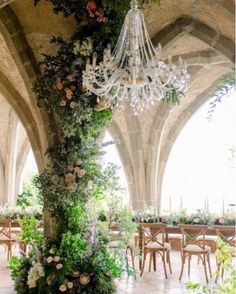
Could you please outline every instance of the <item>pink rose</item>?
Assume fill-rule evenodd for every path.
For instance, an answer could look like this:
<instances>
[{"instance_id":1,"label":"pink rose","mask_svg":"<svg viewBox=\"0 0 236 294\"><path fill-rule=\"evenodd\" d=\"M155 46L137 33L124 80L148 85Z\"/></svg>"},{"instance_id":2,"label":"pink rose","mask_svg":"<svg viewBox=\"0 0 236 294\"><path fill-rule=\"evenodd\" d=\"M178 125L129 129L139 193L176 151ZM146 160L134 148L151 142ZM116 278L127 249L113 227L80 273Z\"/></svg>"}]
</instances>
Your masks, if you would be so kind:
<instances>
[{"instance_id":1,"label":"pink rose","mask_svg":"<svg viewBox=\"0 0 236 294\"><path fill-rule=\"evenodd\" d=\"M50 257L47 257L46 261L48 262L46 263L51 263L53 261L53 257L52 256L48 256Z\"/></svg>"},{"instance_id":2,"label":"pink rose","mask_svg":"<svg viewBox=\"0 0 236 294\"><path fill-rule=\"evenodd\" d=\"M73 282L68 282L67 285L68 289L72 289L73 287Z\"/></svg>"},{"instance_id":3,"label":"pink rose","mask_svg":"<svg viewBox=\"0 0 236 294\"><path fill-rule=\"evenodd\" d=\"M63 266L60 262L59 264L56 265L56 269L59 270L64 267Z\"/></svg>"}]
</instances>

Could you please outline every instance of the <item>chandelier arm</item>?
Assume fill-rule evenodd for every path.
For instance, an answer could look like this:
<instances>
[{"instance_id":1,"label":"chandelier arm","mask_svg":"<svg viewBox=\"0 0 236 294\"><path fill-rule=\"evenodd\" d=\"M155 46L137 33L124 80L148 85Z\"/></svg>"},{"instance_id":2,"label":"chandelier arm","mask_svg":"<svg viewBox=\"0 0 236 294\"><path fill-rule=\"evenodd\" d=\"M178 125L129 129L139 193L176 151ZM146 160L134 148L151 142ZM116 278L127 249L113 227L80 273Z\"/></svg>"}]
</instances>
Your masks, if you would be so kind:
<instances>
[{"instance_id":1,"label":"chandelier arm","mask_svg":"<svg viewBox=\"0 0 236 294\"><path fill-rule=\"evenodd\" d=\"M140 43L142 44L140 47L143 53L143 55L144 59L143 57L144 61L146 58L146 64L148 64L148 58L147 53L145 49L145 43L144 39L143 34L142 35L140 31L139 34ZM140 29L139 27L138 29Z\"/></svg>"},{"instance_id":2,"label":"chandelier arm","mask_svg":"<svg viewBox=\"0 0 236 294\"><path fill-rule=\"evenodd\" d=\"M143 21L143 25L144 33L145 36L148 40L148 44L150 55L151 56L153 61L154 61L153 55L157 54L156 53L156 50L153 45L150 38L149 34L147 30L147 27L146 27L144 18L143 13L141 16Z\"/></svg>"}]
</instances>

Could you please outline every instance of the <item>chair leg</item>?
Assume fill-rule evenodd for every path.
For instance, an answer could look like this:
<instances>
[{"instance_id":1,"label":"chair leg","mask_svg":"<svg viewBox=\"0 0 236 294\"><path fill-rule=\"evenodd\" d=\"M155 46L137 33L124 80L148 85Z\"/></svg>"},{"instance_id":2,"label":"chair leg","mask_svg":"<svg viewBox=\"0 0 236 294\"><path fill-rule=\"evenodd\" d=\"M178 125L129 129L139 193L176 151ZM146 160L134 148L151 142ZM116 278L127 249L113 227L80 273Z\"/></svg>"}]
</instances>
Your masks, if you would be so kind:
<instances>
[{"instance_id":1,"label":"chair leg","mask_svg":"<svg viewBox=\"0 0 236 294\"><path fill-rule=\"evenodd\" d=\"M153 252L153 266L155 272L156 270L156 254L157 253Z\"/></svg>"},{"instance_id":2,"label":"chair leg","mask_svg":"<svg viewBox=\"0 0 236 294\"><path fill-rule=\"evenodd\" d=\"M203 266L204 264L204 270L207 284L209 282L207 274L206 260L206 254L203 254L203 264L204 262Z\"/></svg>"},{"instance_id":3,"label":"chair leg","mask_svg":"<svg viewBox=\"0 0 236 294\"><path fill-rule=\"evenodd\" d=\"M167 278L166 264L166 260L165 255L166 251L164 249L163 252L163 264L165 276L166 280L168 277Z\"/></svg>"},{"instance_id":4,"label":"chair leg","mask_svg":"<svg viewBox=\"0 0 236 294\"><path fill-rule=\"evenodd\" d=\"M130 253L132 265L133 270L135 271L134 255L134 250L133 246L129 246L128 249Z\"/></svg>"},{"instance_id":5,"label":"chair leg","mask_svg":"<svg viewBox=\"0 0 236 294\"><path fill-rule=\"evenodd\" d=\"M126 267L128 275L129 275L129 269L128 256L128 249L126 249L125 253Z\"/></svg>"},{"instance_id":6,"label":"chair leg","mask_svg":"<svg viewBox=\"0 0 236 294\"><path fill-rule=\"evenodd\" d=\"M216 284L218 282L218 278L220 274L220 263L217 263L217 273L215 281Z\"/></svg>"},{"instance_id":7,"label":"chair leg","mask_svg":"<svg viewBox=\"0 0 236 294\"><path fill-rule=\"evenodd\" d=\"M183 269L184 271L185 258L185 254L186 253L182 252L182 256L181 261L182 261L181 270L179 278L180 281L182 279Z\"/></svg>"},{"instance_id":8,"label":"chair leg","mask_svg":"<svg viewBox=\"0 0 236 294\"><path fill-rule=\"evenodd\" d=\"M211 265L210 260L210 255L208 252L207 256L207 260L209 269L210 277L212 277Z\"/></svg>"},{"instance_id":9,"label":"chair leg","mask_svg":"<svg viewBox=\"0 0 236 294\"><path fill-rule=\"evenodd\" d=\"M172 274L172 271L170 257L170 250L168 250L167 253L167 260L169 267L170 274Z\"/></svg>"},{"instance_id":10,"label":"chair leg","mask_svg":"<svg viewBox=\"0 0 236 294\"><path fill-rule=\"evenodd\" d=\"M224 275L224 268L222 268L221 275L221 279L223 279Z\"/></svg>"},{"instance_id":11,"label":"chair leg","mask_svg":"<svg viewBox=\"0 0 236 294\"><path fill-rule=\"evenodd\" d=\"M149 265L149 271L150 273L151 269L152 260L154 252L150 252Z\"/></svg>"},{"instance_id":12,"label":"chair leg","mask_svg":"<svg viewBox=\"0 0 236 294\"><path fill-rule=\"evenodd\" d=\"M188 260L188 276L190 276L190 267L191 255L189 253Z\"/></svg>"},{"instance_id":13,"label":"chair leg","mask_svg":"<svg viewBox=\"0 0 236 294\"><path fill-rule=\"evenodd\" d=\"M143 258L141 271L140 276L142 276L144 270L146 257L147 254L145 250L144 252L144 257Z\"/></svg>"}]
</instances>

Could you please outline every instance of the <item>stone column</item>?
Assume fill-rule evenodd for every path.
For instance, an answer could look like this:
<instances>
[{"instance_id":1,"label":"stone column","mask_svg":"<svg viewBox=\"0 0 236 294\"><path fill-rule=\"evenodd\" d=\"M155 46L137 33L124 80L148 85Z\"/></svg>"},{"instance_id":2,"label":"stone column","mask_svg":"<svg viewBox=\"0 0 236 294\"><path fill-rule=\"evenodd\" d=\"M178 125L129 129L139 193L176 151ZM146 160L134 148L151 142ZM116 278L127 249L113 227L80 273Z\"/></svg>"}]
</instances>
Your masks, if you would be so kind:
<instances>
[{"instance_id":1,"label":"stone column","mask_svg":"<svg viewBox=\"0 0 236 294\"><path fill-rule=\"evenodd\" d=\"M2 206L4 205L6 201L5 196L5 182L4 167L4 163L2 159L2 155L0 153L0 205Z\"/></svg>"},{"instance_id":2,"label":"stone column","mask_svg":"<svg viewBox=\"0 0 236 294\"><path fill-rule=\"evenodd\" d=\"M16 201L15 192L16 170L17 145L18 129L19 125L19 121L15 113L11 110L9 116L8 134L7 141L7 152L6 156L5 173L6 198L9 205L10 206L14 206Z\"/></svg>"},{"instance_id":3,"label":"stone column","mask_svg":"<svg viewBox=\"0 0 236 294\"><path fill-rule=\"evenodd\" d=\"M28 137L26 137L22 147L21 150L21 151L18 155L16 165L16 174L15 189L15 193L16 199L19 194L20 186L20 185L22 174L26 161L28 155L30 150L30 145Z\"/></svg>"}]
</instances>

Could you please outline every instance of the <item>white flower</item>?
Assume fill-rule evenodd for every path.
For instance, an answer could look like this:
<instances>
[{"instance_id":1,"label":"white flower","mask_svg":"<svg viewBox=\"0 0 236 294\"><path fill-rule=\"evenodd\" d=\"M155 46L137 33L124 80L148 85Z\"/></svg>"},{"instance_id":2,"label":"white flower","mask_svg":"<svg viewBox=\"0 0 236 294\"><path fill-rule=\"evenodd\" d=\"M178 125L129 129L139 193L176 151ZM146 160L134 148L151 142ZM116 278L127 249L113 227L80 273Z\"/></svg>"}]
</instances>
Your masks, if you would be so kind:
<instances>
[{"instance_id":1,"label":"white flower","mask_svg":"<svg viewBox=\"0 0 236 294\"><path fill-rule=\"evenodd\" d=\"M200 221L201 220L197 217L193 219L194 224L195 223L199 223Z\"/></svg>"},{"instance_id":2,"label":"white flower","mask_svg":"<svg viewBox=\"0 0 236 294\"><path fill-rule=\"evenodd\" d=\"M54 254L54 249L52 247L49 252L50 254Z\"/></svg>"},{"instance_id":3,"label":"white flower","mask_svg":"<svg viewBox=\"0 0 236 294\"><path fill-rule=\"evenodd\" d=\"M224 224L224 218L220 218L219 221L220 224Z\"/></svg>"},{"instance_id":4,"label":"white flower","mask_svg":"<svg viewBox=\"0 0 236 294\"><path fill-rule=\"evenodd\" d=\"M86 56L90 56L93 50L92 42L91 38L86 38L81 42L82 41L77 41L74 43L74 47L73 51L75 55L76 54L80 53L82 55Z\"/></svg>"},{"instance_id":5,"label":"white flower","mask_svg":"<svg viewBox=\"0 0 236 294\"><path fill-rule=\"evenodd\" d=\"M37 281L40 277L44 277L45 275L44 269L41 263L40 262L36 262L30 269L28 275L27 286L28 284L29 288L34 288L36 287L36 283Z\"/></svg>"}]
</instances>

